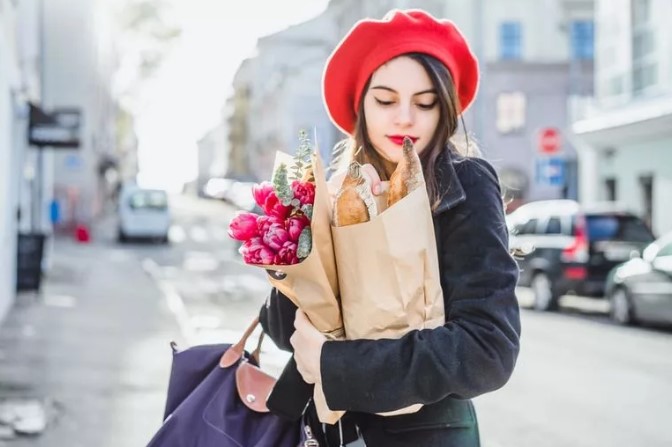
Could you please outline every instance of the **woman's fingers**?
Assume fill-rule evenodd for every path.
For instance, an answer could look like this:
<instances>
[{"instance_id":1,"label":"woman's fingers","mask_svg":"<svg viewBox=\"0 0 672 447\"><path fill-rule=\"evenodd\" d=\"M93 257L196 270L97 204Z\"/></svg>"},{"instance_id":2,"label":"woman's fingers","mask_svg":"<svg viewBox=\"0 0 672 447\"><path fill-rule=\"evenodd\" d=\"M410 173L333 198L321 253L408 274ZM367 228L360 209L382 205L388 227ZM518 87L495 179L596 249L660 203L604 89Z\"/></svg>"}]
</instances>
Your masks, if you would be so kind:
<instances>
[{"instance_id":1,"label":"woman's fingers","mask_svg":"<svg viewBox=\"0 0 672 447\"><path fill-rule=\"evenodd\" d=\"M294 324L296 330L289 340L294 349L294 357L296 361L298 371L307 383L316 383L316 376L319 376L319 360L321 344L323 343L323 337L314 327L303 311L297 309L295 317Z\"/></svg>"},{"instance_id":2,"label":"woman's fingers","mask_svg":"<svg viewBox=\"0 0 672 447\"><path fill-rule=\"evenodd\" d=\"M382 181L375 185L374 185L373 189L373 193L376 195L380 195L389 191L389 181Z\"/></svg>"},{"instance_id":3,"label":"woman's fingers","mask_svg":"<svg viewBox=\"0 0 672 447\"><path fill-rule=\"evenodd\" d=\"M384 193L389 190L389 182L385 181L381 181L380 177L377 172L375 168L370 164L365 164L361 167L363 175L365 175L370 179L372 186L372 191L374 195L380 195Z\"/></svg>"}]
</instances>

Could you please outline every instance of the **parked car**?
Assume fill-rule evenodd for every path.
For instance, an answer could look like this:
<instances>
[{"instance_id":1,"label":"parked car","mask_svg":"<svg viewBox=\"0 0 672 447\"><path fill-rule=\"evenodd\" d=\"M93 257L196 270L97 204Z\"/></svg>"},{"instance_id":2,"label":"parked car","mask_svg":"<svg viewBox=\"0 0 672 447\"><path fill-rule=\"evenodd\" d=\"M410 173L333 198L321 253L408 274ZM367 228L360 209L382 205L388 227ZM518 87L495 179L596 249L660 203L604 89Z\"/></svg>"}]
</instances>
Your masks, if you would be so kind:
<instances>
[{"instance_id":1,"label":"parked car","mask_svg":"<svg viewBox=\"0 0 672 447\"><path fill-rule=\"evenodd\" d=\"M606 295L610 302L611 316L613 320L620 324L627 325L639 322L672 323L672 231L646 247L641 258L632 259L615 267L609 274L606 284Z\"/></svg>"},{"instance_id":2,"label":"parked car","mask_svg":"<svg viewBox=\"0 0 672 447\"><path fill-rule=\"evenodd\" d=\"M119 197L118 210L118 234L117 238L119 242L125 242L132 238L150 238L165 243L169 242L169 232L171 221L167 192L160 189L147 189L132 185L123 187Z\"/></svg>"},{"instance_id":3,"label":"parked car","mask_svg":"<svg viewBox=\"0 0 672 447\"><path fill-rule=\"evenodd\" d=\"M519 208L507 217L511 238L511 248L518 252L518 261L521 270L519 284L531 288L534 296L534 308L538 310L557 310L559 297L569 293L595 297L603 297L607 275L613 267L633 257L639 256L643 249L655 238L642 219L624 209L611 205L587 208L572 200L549 200L528 203Z\"/></svg>"}]
</instances>

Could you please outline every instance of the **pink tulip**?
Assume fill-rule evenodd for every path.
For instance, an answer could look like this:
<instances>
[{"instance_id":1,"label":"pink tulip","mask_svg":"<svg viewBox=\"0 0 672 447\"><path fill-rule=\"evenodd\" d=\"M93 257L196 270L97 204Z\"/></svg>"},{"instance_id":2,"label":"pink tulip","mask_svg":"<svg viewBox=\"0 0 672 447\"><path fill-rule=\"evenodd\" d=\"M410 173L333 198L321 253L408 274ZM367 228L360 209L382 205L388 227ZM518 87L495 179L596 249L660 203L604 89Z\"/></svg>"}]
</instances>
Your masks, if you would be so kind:
<instances>
[{"instance_id":1,"label":"pink tulip","mask_svg":"<svg viewBox=\"0 0 672 447\"><path fill-rule=\"evenodd\" d=\"M297 243L290 241L286 241L283 245L276 256L276 264L281 265L290 265L295 264L299 262L296 252L297 252Z\"/></svg>"},{"instance_id":2,"label":"pink tulip","mask_svg":"<svg viewBox=\"0 0 672 447\"><path fill-rule=\"evenodd\" d=\"M245 212L242 211L237 213L231 221L229 225L228 233L230 237L239 241L245 241L260 234L258 229L257 220L259 216L253 213Z\"/></svg>"},{"instance_id":3,"label":"pink tulip","mask_svg":"<svg viewBox=\"0 0 672 447\"><path fill-rule=\"evenodd\" d=\"M290 217L286 222L286 229L289 235L289 239L294 242L298 242L301 233L305 227L310 225L309 219L304 215L300 215L298 216Z\"/></svg>"},{"instance_id":4,"label":"pink tulip","mask_svg":"<svg viewBox=\"0 0 672 447\"><path fill-rule=\"evenodd\" d=\"M293 206L286 206L282 204L275 194L269 196L263 209L267 215L275 216L283 220L287 218L293 210Z\"/></svg>"},{"instance_id":5,"label":"pink tulip","mask_svg":"<svg viewBox=\"0 0 672 447\"><path fill-rule=\"evenodd\" d=\"M253 196L255 201L259 207L264 208L267 198L271 195L275 195L274 189L272 183L267 181L265 181L260 183L253 186L252 189Z\"/></svg>"},{"instance_id":6,"label":"pink tulip","mask_svg":"<svg viewBox=\"0 0 672 447\"><path fill-rule=\"evenodd\" d=\"M284 223L283 219L273 215L270 216L264 215L258 217L257 222L258 229L260 234L264 234L268 232L268 230L272 224L282 224Z\"/></svg>"},{"instance_id":7,"label":"pink tulip","mask_svg":"<svg viewBox=\"0 0 672 447\"><path fill-rule=\"evenodd\" d=\"M269 228L267 232L262 235L263 242L274 251L277 252L281 249L285 242L289 241L289 233L285 230L284 225L280 224L272 224Z\"/></svg>"},{"instance_id":8,"label":"pink tulip","mask_svg":"<svg viewBox=\"0 0 672 447\"><path fill-rule=\"evenodd\" d=\"M263 210L266 215L273 215L283 219L289 216L292 209L292 206L284 206L279 200L274 190L273 186L270 182L266 181L252 187L252 191L255 201L259 207Z\"/></svg>"},{"instance_id":9,"label":"pink tulip","mask_svg":"<svg viewBox=\"0 0 672 447\"><path fill-rule=\"evenodd\" d=\"M301 206L309 204L310 205L314 205L315 193L315 186L313 183L294 180L291 185L294 196L294 198L300 201Z\"/></svg>"},{"instance_id":10,"label":"pink tulip","mask_svg":"<svg viewBox=\"0 0 672 447\"><path fill-rule=\"evenodd\" d=\"M239 250L240 253L243 257L244 262L248 264L253 264L270 265L274 262L276 255L274 251L264 244L261 237L253 237L243 243Z\"/></svg>"}]
</instances>

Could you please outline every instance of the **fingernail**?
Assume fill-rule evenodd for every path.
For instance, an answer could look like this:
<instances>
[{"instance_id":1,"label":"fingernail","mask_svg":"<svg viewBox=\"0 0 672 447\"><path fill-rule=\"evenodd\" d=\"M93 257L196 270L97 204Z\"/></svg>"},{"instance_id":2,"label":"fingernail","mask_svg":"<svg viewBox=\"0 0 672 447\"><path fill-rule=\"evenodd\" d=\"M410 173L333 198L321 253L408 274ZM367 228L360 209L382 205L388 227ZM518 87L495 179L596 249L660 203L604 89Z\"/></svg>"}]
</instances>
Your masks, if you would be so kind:
<instances>
[{"instance_id":1,"label":"fingernail","mask_svg":"<svg viewBox=\"0 0 672 447\"><path fill-rule=\"evenodd\" d=\"M374 194L378 194L380 189L380 187L378 186L374 186L373 190Z\"/></svg>"}]
</instances>

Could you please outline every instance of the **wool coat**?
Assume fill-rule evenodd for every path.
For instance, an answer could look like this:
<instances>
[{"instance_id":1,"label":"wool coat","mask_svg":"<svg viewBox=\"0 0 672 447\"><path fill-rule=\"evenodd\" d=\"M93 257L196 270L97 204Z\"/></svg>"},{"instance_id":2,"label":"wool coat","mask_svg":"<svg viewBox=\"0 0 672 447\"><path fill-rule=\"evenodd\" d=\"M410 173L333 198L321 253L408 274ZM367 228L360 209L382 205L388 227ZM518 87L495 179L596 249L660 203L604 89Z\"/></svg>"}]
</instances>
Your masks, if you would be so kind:
<instances>
[{"instance_id":1,"label":"wool coat","mask_svg":"<svg viewBox=\"0 0 672 447\"><path fill-rule=\"evenodd\" d=\"M322 386L330 409L347 411L343 421L346 437L356 436L355 424L369 447L421 446L470 447L480 445L476 415L470 399L502 387L512 375L519 350L520 325L519 308L515 293L519 269L509 250L504 208L496 170L482 158L462 157L446 150L437 161L436 173L441 199L433 213L433 217L445 307L445 325L432 329L414 330L397 339L330 341L324 343L320 359ZM269 409L296 419L304 410L312 394L312 387L302 380L292 359L284 370L268 400ZM289 340L294 330L295 305L274 288L259 315L263 328L281 349L292 350ZM425 404L420 411L413 414L386 417L375 415L417 403ZM338 445L336 427L327 426L323 445Z\"/></svg>"}]
</instances>

